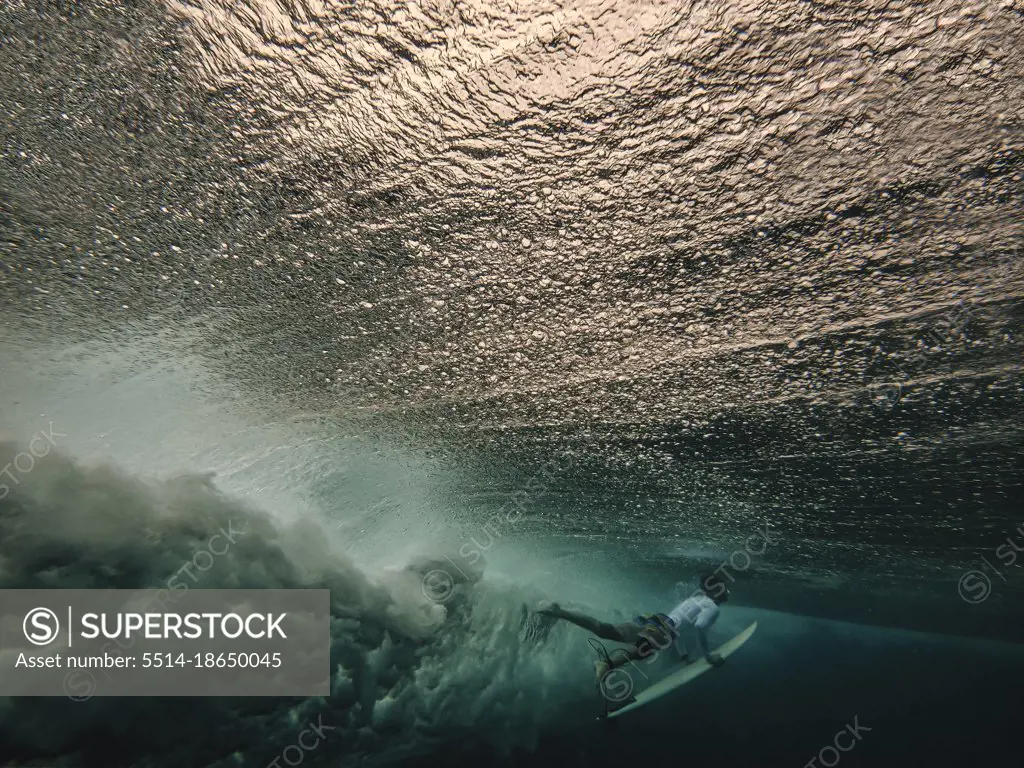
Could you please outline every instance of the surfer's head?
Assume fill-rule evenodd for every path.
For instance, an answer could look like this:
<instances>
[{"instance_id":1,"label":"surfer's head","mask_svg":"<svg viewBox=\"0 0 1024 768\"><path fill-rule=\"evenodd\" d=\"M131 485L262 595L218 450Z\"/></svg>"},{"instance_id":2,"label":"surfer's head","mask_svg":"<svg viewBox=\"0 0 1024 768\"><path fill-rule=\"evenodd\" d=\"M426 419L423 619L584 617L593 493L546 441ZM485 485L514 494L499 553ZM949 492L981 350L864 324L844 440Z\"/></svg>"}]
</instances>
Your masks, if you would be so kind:
<instances>
[{"instance_id":1,"label":"surfer's head","mask_svg":"<svg viewBox=\"0 0 1024 768\"><path fill-rule=\"evenodd\" d=\"M717 604L719 604L727 601L729 597L729 589L725 580L716 573L712 572L702 577L700 583L701 590Z\"/></svg>"}]
</instances>

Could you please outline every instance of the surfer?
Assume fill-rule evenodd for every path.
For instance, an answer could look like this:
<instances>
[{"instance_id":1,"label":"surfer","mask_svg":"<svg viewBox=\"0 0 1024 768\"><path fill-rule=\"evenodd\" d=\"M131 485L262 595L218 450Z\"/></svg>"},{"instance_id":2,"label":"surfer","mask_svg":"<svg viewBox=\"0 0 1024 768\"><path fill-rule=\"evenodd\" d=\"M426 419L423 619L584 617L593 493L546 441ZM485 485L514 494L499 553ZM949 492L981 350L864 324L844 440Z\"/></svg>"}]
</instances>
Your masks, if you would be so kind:
<instances>
[{"instance_id":1,"label":"surfer","mask_svg":"<svg viewBox=\"0 0 1024 768\"><path fill-rule=\"evenodd\" d=\"M607 658L595 662L595 670L599 682L612 669L673 645L681 661L688 661L693 640L708 663L716 667L724 664L724 659L710 651L707 637L709 629L717 620L720 612L719 605L729 599L729 589L723 578L713 573L701 579L701 588L680 603L668 614L639 615L631 622L612 624L600 621L585 614L565 609L555 602L545 602L538 606L537 613L571 622L605 640L633 645L628 651L620 650L617 658L614 653Z\"/></svg>"}]
</instances>

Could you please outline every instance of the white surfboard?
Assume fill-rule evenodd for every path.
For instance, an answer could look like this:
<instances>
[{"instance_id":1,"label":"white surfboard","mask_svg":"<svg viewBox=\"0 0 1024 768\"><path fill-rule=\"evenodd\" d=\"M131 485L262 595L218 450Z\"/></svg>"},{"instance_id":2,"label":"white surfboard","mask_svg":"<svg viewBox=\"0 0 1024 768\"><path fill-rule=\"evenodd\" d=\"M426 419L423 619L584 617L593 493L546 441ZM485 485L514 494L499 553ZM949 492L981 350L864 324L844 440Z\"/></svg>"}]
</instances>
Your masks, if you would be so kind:
<instances>
[{"instance_id":1,"label":"white surfboard","mask_svg":"<svg viewBox=\"0 0 1024 768\"><path fill-rule=\"evenodd\" d=\"M698 660L690 663L640 692L626 705L607 714L607 718L614 718L641 707L658 699L699 676L713 667L702 657ZM715 652L723 658L728 657L737 650L747 641L757 628L757 621L716 649Z\"/></svg>"}]
</instances>

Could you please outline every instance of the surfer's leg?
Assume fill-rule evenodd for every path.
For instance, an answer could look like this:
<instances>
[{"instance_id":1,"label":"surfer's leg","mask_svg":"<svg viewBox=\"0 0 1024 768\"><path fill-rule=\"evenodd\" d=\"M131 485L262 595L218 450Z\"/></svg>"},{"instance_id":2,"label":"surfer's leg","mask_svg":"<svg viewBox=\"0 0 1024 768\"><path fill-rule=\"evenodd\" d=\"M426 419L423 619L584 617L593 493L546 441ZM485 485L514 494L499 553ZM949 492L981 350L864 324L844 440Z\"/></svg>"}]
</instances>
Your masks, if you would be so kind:
<instances>
[{"instance_id":1,"label":"surfer's leg","mask_svg":"<svg viewBox=\"0 0 1024 768\"><path fill-rule=\"evenodd\" d=\"M681 634L677 636L674 645L675 651L679 660L684 662L688 662L690 657L689 640L685 634Z\"/></svg>"},{"instance_id":2,"label":"surfer's leg","mask_svg":"<svg viewBox=\"0 0 1024 768\"><path fill-rule=\"evenodd\" d=\"M627 648L616 648L611 651L608 656L609 661L608 666L609 669L614 669L618 667L635 661L640 658L642 654L637 646Z\"/></svg>"},{"instance_id":3,"label":"surfer's leg","mask_svg":"<svg viewBox=\"0 0 1024 768\"><path fill-rule=\"evenodd\" d=\"M619 642L630 644L630 648L615 648L609 654L609 669L613 669L636 660L641 657L640 645L644 638L641 631L641 627L634 623L624 623L613 626L614 632Z\"/></svg>"},{"instance_id":4,"label":"surfer's leg","mask_svg":"<svg viewBox=\"0 0 1024 768\"><path fill-rule=\"evenodd\" d=\"M565 609L557 604L552 603L538 610L539 613L568 621L594 634L602 639L617 642L633 642L633 638L624 636L620 629L624 626L628 627L632 625L615 625L601 621L582 613Z\"/></svg>"},{"instance_id":5,"label":"surfer's leg","mask_svg":"<svg viewBox=\"0 0 1024 768\"><path fill-rule=\"evenodd\" d=\"M615 649L610 655L611 661L610 668L614 668L643 658L647 658L657 654L671 646L675 638L669 629L649 625L644 627L633 624L622 624L617 626L617 631L620 636L627 638L624 642L629 642L633 644L629 649Z\"/></svg>"}]
</instances>

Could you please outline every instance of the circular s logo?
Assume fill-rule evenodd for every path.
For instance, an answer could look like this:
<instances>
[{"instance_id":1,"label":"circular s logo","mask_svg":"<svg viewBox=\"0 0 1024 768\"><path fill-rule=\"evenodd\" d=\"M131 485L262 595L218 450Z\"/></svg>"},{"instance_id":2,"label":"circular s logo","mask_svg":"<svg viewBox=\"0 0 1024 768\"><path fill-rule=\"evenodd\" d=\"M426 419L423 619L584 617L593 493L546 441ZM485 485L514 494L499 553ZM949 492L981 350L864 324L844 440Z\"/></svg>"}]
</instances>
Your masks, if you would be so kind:
<instances>
[{"instance_id":1,"label":"circular s logo","mask_svg":"<svg viewBox=\"0 0 1024 768\"><path fill-rule=\"evenodd\" d=\"M633 679L624 669L616 668L608 671L603 675L598 684L601 694L609 701L615 703L624 701L632 696L633 690Z\"/></svg>"},{"instance_id":2,"label":"circular s logo","mask_svg":"<svg viewBox=\"0 0 1024 768\"><path fill-rule=\"evenodd\" d=\"M434 603L444 603L453 595L455 588L455 583L453 577L446 570L436 569L427 573L423 578L421 582L421 588L424 595L428 600Z\"/></svg>"},{"instance_id":3,"label":"circular s logo","mask_svg":"<svg viewBox=\"0 0 1024 768\"><path fill-rule=\"evenodd\" d=\"M69 699L76 702L83 702L89 700L93 695L96 689L96 679L94 675L87 670L73 670L68 673L64 681L64 690Z\"/></svg>"},{"instance_id":4,"label":"circular s logo","mask_svg":"<svg viewBox=\"0 0 1024 768\"><path fill-rule=\"evenodd\" d=\"M958 591L962 599L966 602L973 604L979 603L988 598L992 588L991 582L987 575L980 571L976 570L972 570L963 574L958 583Z\"/></svg>"},{"instance_id":5,"label":"circular s logo","mask_svg":"<svg viewBox=\"0 0 1024 768\"><path fill-rule=\"evenodd\" d=\"M23 622L23 631L27 640L38 646L43 646L52 642L58 636L60 624L55 612L47 608L37 607L27 613Z\"/></svg>"}]
</instances>

